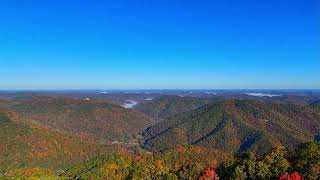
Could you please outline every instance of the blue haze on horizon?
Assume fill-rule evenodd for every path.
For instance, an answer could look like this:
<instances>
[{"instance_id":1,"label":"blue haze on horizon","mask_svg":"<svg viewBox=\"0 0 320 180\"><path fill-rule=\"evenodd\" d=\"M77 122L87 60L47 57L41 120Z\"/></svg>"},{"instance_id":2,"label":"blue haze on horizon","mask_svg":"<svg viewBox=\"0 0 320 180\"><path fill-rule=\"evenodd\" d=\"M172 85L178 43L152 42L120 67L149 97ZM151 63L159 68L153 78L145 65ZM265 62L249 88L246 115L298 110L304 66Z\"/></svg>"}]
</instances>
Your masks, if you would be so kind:
<instances>
[{"instance_id":1,"label":"blue haze on horizon","mask_svg":"<svg viewBox=\"0 0 320 180\"><path fill-rule=\"evenodd\" d=\"M1 0L0 5L0 89L177 89L181 88L188 89L246 89L250 88L263 89L320 89L320 1L316 0L177 0L118 0L94 1L53 0Z\"/></svg>"}]
</instances>

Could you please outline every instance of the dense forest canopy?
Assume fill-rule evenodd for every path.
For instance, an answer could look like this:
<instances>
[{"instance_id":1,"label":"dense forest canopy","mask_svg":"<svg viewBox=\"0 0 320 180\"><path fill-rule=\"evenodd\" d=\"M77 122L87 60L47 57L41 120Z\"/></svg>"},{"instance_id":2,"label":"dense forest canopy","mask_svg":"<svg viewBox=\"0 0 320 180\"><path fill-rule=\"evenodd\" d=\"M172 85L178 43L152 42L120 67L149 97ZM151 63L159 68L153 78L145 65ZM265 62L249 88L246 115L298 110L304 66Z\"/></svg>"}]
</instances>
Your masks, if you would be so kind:
<instances>
[{"instance_id":1,"label":"dense forest canopy","mask_svg":"<svg viewBox=\"0 0 320 180\"><path fill-rule=\"evenodd\" d=\"M88 94L79 97L73 96L61 96L30 94L26 93L7 96L0 101L0 179L7 179L170 179L300 179L320 179L320 143L318 142L320 134L320 114L317 98L294 97L297 103L288 102L288 98L243 98L242 94L239 98L231 97L182 97L171 95L160 96L156 95L147 100L145 95L127 94L122 95L117 93L114 101L110 101L112 96L108 94L107 99L98 97L87 98ZM121 106L127 97L134 97L138 104L133 108L125 108Z\"/></svg>"}]
</instances>

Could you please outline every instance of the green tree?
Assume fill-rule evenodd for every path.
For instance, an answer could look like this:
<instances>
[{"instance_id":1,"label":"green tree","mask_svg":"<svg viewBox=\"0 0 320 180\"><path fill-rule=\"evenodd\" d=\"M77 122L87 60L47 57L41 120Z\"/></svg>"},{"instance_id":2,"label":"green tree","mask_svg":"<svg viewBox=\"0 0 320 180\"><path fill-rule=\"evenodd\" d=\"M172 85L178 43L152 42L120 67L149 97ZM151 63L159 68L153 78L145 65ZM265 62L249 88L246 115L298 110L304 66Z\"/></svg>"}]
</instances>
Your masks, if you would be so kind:
<instances>
[{"instance_id":1,"label":"green tree","mask_svg":"<svg viewBox=\"0 0 320 180\"><path fill-rule=\"evenodd\" d=\"M279 177L279 175L286 173L290 165L288 161L286 155L287 157L288 152L286 148L282 146L278 146L267 154L265 155L263 160L269 167L270 173L272 174L273 178Z\"/></svg>"},{"instance_id":2,"label":"green tree","mask_svg":"<svg viewBox=\"0 0 320 180\"><path fill-rule=\"evenodd\" d=\"M292 158L293 164L293 168L299 172L305 177L309 179L320 179L320 142L313 141L315 142L309 142L302 145L298 148L296 149L295 153Z\"/></svg>"}]
</instances>

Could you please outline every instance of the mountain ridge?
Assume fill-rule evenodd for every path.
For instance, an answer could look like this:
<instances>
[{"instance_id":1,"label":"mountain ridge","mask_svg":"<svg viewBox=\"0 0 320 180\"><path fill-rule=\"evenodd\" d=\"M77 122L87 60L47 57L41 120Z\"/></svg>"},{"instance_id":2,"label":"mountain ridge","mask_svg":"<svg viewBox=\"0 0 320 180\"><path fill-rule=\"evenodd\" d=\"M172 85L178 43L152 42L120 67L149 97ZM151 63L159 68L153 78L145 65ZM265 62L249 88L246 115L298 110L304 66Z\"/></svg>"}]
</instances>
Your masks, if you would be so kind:
<instances>
[{"instance_id":1,"label":"mountain ridge","mask_svg":"<svg viewBox=\"0 0 320 180\"><path fill-rule=\"evenodd\" d=\"M257 151L262 148L266 148L260 154L269 149L274 145L279 144L284 144L291 149L301 142L311 140L319 132L320 126L319 118L320 114L315 111L311 108L307 106L280 104L276 104L259 101L245 100L225 100L217 102L211 103L190 112L182 113L167 119L153 126L148 128L144 131L145 143L145 147L151 150L160 151L164 150L167 145L170 148L177 144L189 144L219 148L229 151L236 152Z\"/></svg>"}]
</instances>

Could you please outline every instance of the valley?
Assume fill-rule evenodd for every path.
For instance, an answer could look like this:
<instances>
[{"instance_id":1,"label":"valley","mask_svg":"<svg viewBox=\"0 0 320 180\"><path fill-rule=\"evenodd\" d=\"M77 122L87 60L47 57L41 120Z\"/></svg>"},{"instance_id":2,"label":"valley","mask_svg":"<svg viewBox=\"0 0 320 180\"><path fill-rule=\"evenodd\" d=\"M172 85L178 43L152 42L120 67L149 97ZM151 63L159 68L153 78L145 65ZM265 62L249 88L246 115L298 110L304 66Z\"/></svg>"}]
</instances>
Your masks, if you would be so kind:
<instances>
[{"instance_id":1,"label":"valley","mask_svg":"<svg viewBox=\"0 0 320 180\"><path fill-rule=\"evenodd\" d=\"M239 163L249 154L253 155L257 162L270 163L263 159L278 148L282 149L280 154L282 158L296 151L303 145L317 140L320 135L320 113L319 106L320 94L305 95L280 92L282 96L264 95L253 96L246 95L242 92L225 92L209 93L205 91L194 92L174 91L154 91L129 93L113 92L104 93L92 92L4 92L0 93L0 148L0 177L7 178L25 178L37 176L50 178L99 179L110 177L112 179L142 177L154 179L161 177L184 179L197 178L209 168L213 168L221 174L225 173L226 163L241 157ZM295 168L295 161L287 160L291 168ZM278 174L266 175L270 177L287 172L287 169ZM320 152L320 146L315 144L316 150ZM320 173L316 170L310 174ZM300 174L308 172L300 170ZM148 168L148 172L141 171Z\"/></svg>"}]
</instances>

